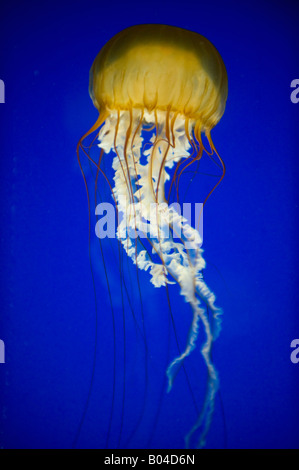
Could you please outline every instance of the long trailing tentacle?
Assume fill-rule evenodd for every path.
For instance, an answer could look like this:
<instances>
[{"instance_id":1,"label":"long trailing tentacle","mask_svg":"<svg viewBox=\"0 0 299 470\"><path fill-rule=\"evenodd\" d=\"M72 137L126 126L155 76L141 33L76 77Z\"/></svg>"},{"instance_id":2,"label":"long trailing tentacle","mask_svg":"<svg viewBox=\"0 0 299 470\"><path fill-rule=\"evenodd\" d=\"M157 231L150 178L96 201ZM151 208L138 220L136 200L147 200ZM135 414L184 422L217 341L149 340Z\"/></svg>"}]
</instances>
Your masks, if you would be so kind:
<instances>
[{"instance_id":1,"label":"long trailing tentacle","mask_svg":"<svg viewBox=\"0 0 299 470\"><path fill-rule=\"evenodd\" d=\"M165 125L154 112L154 120L148 121L155 124L156 132L151 139L152 147L145 150L142 144L141 125L137 125L135 132L132 132L132 112L127 119L126 115L118 112L114 142L109 141L117 156L113 159L113 167L115 171L113 191L115 195L117 208L125 216L118 226L117 234L127 254L138 268L149 271L151 275L151 282L157 287L164 286L173 281L180 285L181 293L193 309L193 318L185 349L169 366L166 373L168 378L168 392L172 388L174 379L187 356L195 349L200 324L202 324L206 335L206 340L201 350L208 372L208 382L204 404L196 422L186 437L186 445L189 446L193 434L200 428L199 448L203 446L212 418L215 397L218 387L218 375L211 358L211 347L220 330L220 309L215 306L215 296L203 280L202 271L205 265L200 246L201 242L198 232L186 223L185 219L165 203L164 190L165 181L169 178L166 168L171 168L174 163L181 161L183 155L190 158L188 151L191 139L189 130L173 116L170 123L169 113L166 113ZM201 158L203 147L198 127L195 127L194 133L198 143L193 143L196 154L186 166ZM211 147L211 155L215 150L223 170L221 178L206 198L205 202L224 176L225 168L208 134L207 136ZM106 137L107 129L103 128L99 135L100 145L109 150L109 142ZM151 245L154 257L153 259L144 247L140 238L142 234ZM206 309L200 304L202 303L213 313L213 324L210 324ZM176 243L173 236L183 228L183 234ZM110 116L109 130L114 127L116 117ZM155 215L149 210L151 202L155 204ZM131 152L129 144L133 134L135 143L134 150L131 140ZM148 158L146 163L141 163L141 154ZM167 228L171 230L165 240L164 235ZM121 137L116 145L116 135ZM132 230L136 235L132 237Z\"/></svg>"},{"instance_id":2,"label":"long trailing tentacle","mask_svg":"<svg viewBox=\"0 0 299 470\"><path fill-rule=\"evenodd\" d=\"M88 151L86 151L83 145L84 139L95 131L99 129L105 121L107 114L104 112L99 114L99 116L94 124L79 140L77 144L76 151L78 163L81 171L85 186L86 190L88 206L89 221L88 223L89 227L88 236L88 247L90 267L91 272L94 295L95 305L95 337L93 361L89 387L87 396L82 414L80 419L79 424L72 446L74 448L76 447L85 419L87 412L91 396L95 374L97 350L98 321L97 299L94 275L92 263L91 252L91 220L90 197L88 186L86 178L81 161L80 154L80 149L82 149L84 153L88 158L88 160L96 164L91 158Z\"/></svg>"}]
</instances>

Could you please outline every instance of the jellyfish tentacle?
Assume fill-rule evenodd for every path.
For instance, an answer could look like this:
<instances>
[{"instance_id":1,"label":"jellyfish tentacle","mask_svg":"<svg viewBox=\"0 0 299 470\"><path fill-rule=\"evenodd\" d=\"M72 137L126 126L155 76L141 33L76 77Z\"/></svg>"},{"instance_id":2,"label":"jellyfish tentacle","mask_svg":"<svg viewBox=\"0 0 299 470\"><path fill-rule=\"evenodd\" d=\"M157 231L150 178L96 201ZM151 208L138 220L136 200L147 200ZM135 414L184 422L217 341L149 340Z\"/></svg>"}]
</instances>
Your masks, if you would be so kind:
<instances>
[{"instance_id":1,"label":"jellyfish tentacle","mask_svg":"<svg viewBox=\"0 0 299 470\"><path fill-rule=\"evenodd\" d=\"M166 373L168 380L168 385L167 392L169 393L172 388L174 380L183 362L188 355L193 351L196 346L196 342L198 335L200 314L198 310L202 310L197 306L193 306L193 317L191 326L189 332L188 337L187 344L184 351L182 352L180 356L176 357L167 368Z\"/></svg>"},{"instance_id":2,"label":"jellyfish tentacle","mask_svg":"<svg viewBox=\"0 0 299 470\"><path fill-rule=\"evenodd\" d=\"M155 287L165 286L169 283L177 283L180 287L180 293L193 309L193 317L184 351L170 363L166 372L168 379L168 391L172 389L173 382L186 357L193 351L196 346L200 324L202 324L206 335L206 340L202 346L201 351L208 373L207 389L202 409L195 423L184 439L188 448L193 434L201 428L198 446L203 447L210 426L214 407L215 396L218 388L218 375L211 358L211 347L220 330L220 309L215 306L215 296L203 280L202 272L205 266L201 246L202 242L198 231L189 225L185 218L165 202L164 187L169 175L165 170L189 155L191 131L186 136L186 122L177 116L171 119L171 132L169 131L170 113L160 116L155 110L154 117L145 112L135 121L132 113L118 111L116 117L113 112L99 132L100 147L115 151L112 165L115 172L113 192L118 212L122 217L117 228L117 235L127 254L138 268L150 272L151 280ZM143 151L142 126L139 120L155 124L155 131L150 139L152 147ZM142 234L152 247L152 257L143 245L141 240ZM213 318L212 325L203 304L212 312ZM110 133L117 120L114 137ZM147 163L141 162L141 156L147 157ZM176 137L170 144L170 134ZM155 205L154 211L151 210L151 204ZM193 123L188 123L191 130ZM178 235L178 241L173 240ZM198 150L200 157L202 151Z\"/></svg>"},{"instance_id":3,"label":"jellyfish tentacle","mask_svg":"<svg viewBox=\"0 0 299 470\"><path fill-rule=\"evenodd\" d=\"M206 340L201 349L201 353L204 358L208 373L208 380L204 403L201 412L192 428L185 437L185 442L186 448L189 448L191 438L196 431L202 426L203 427L200 435L197 448L201 448L204 447L207 433L210 427L215 403L215 397L219 386L218 373L211 359L211 350L214 339L210 326L207 314L204 310L200 309L199 315L204 327L206 335Z\"/></svg>"},{"instance_id":4,"label":"jellyfish tentacle","mask_svg":"<svg viewBox=\"0 0 299 470\"><path fill-rule=\"evenodd\" d=\"M219 307L215 306L216 296L209 288L202 278L201 279L197 279L196 284L196 288L197 292L200 297L211 311L213 315L214 324L213 325L213 335L214 341L218 337L221 330L222 315L222 311Z\"/></svg>"}]
</instances>

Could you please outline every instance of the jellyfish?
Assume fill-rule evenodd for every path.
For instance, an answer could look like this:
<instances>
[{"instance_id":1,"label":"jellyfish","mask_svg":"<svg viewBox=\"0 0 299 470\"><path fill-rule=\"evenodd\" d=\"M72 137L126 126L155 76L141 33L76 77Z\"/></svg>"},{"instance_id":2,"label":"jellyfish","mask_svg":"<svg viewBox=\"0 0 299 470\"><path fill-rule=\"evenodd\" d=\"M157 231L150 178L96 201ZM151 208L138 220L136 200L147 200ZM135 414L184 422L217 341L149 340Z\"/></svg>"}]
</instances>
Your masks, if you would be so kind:
<instances>
[{"instance_id":1,"label":"jellyfish","mask_svg":"<svg viewBox=\"0 0 299 470\"><path fill-rule=\"evenodd\" d=\"M205 282L203 274L205 264L200 233L184 216L170 204L169 195L173 187L178 194L179 180L184 170L194 162L199 162L205 152L217 161L222 172L216 184L204 200L203 205L225 175L225 166L212 141L211 130L219 121L224 113L227 97L227 74L222 58L214 46L200 34L176 27L156 24L147 24L129 27L117 34L105 44L95 59L90 71L90 96L99 114L95 123L80 140L77 147L78 160L84 177L80 155L82 151L96 167L96 185L100 173L109 186L118 217L116 236L122 247L137 269L147 271L151 283L157 288L167 288L168 284L177 284L184 299L192 312L192 320L185 346L170 363L166 371L169 393L184 362L196 346L200 327L204 330L205 338L200 350L207 370L206 391L202 407L185 437L185 446L189 448L196 432L196 447L200 448L205 445L215 406L215 399L219 386L218 374L212 359L211 348L220 331L222 310L215 304L215 295ZM100 149L99 161L92 160L84 140L94 132ZM109 180L103 165L106 154L114 173L113 178ZM145 130L151 134L146 144L144 135ZM166 195L166 183L170 189Z\"/></svg>"}]
</instances>

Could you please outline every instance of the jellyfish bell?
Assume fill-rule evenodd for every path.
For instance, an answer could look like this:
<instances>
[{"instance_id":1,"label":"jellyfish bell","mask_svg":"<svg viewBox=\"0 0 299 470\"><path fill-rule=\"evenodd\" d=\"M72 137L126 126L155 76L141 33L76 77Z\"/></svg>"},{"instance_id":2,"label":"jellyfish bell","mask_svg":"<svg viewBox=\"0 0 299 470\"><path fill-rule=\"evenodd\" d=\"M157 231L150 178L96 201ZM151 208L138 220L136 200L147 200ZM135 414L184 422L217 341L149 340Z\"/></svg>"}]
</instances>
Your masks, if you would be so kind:
<instances>
[{"instance_id":1,"label":"jellyfish bell","mask_svg":"<svg viewBox=\"0 0 299 470\"><path fill-rule=\"evenodd\" d=\"M176 27L155 24L133 26L118 33L99 52L90 71L90 96L99 113L96 123L79 141L77 149L80 166L79 149L84 151L83 140L96 130L101 154L97 167L97 174L102 173L109 185L118 214L123 214L117 228L117 236L126 252L137 268L148 271L153 285L159 287L172 283L179 284L181 294L192 309L193 317L185 348L171 363L166 371L169 392L184 360L195 347L200 324L205 331L206 339L201 349L208 373L207 391L201 412L185 438L187 448L194 433L199 432L198 447L203 447L210 426L218 384L218 375L211 358L211 347L220 330L220 310L215 304L215 295L206 284L202 274L205 264L202 254L200 234L180 214L169 205L165 192L165 184L176 185L182 172L181 165L185 161L184 168L201 157L205 149L201 136L205 134L210 146L210 154L215 153L222 167L222 174L216 186L224 176L225 167L215 148L210 135L211 130L219 121L224 113L227 96L227 75L221 56L212 44L204 36ZM101 165L103 156L111 152L113 156L110 163L114 171L113 181L109 181ZM144 145L144 130L150 128L152 132L148 146ZM146 240L151 249L151 253L145 247L142 239ZM170 174L176 164L172 179ZM211 321L208 311L213 313Z\"/></svg>"},{"instance_id":2,"label":"jellyfish bell","mask_svg":"<svg viewBox=\"0 0 299 470\"><path fill-rule=\"evenodd\" d=\"M90 94L96 108L101 112L105 110L131 110L136 108L151 111L157 110L168 112L178 113L188 119L198 123L201 131L209 131L217 124L224 112L227 95L227 77L224 65L220 55L212 44L204 37L196 33L175 27L162 25L141 25L128 28L114 36L101 50L94 61L90 73Z\"/></svg>"}]
</instances>

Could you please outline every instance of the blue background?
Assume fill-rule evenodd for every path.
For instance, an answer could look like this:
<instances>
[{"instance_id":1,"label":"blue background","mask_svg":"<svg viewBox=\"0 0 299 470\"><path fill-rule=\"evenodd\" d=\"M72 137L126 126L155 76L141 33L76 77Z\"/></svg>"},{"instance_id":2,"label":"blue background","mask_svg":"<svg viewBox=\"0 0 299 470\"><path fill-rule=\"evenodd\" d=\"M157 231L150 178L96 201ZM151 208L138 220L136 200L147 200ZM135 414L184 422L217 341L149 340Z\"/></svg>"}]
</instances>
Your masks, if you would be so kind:
<instances>
[{"instance_id":1,"label":"blue background","mask_svg":"<svg viewBox=\"0 0 299 470\"><path fill-rule=\"evenodd\" d=\"M1 2L1 52L0 75L6 86L6 103L0 105L1 133L1 267L0 271L1 311L0 336L6 346L6 363L0 365L1 393L1 446L5 448L32 448L105 447L112 397L113 365L112 316L98 241L92 234L91 250L97 298L98 323L96 361L89 404L78 436L79 425L89 392L95 347L96 317L94 292L88 254L88 214L86 192L75 154L77 140L93 123L98 115L88 96L88 74L92 61L105 42L122 29L139 23L166 23L195 31L205 36L217 47L226 65L229 81L229 94L225 115L212 133L214 143L227 167L225 179L209 200L204 213L204 249L207 262L206 279L224 311L222 332L214 347L214 360L220 375L223 410L219 397L207 443L210 448L293 448L299 445L299 407L298 403L299 365L290 361L290 342L299 336L298 305L298 106L290 101L290 82L298 76L298 9L295 2L253 1L249 2L215 1L108 2L87 0L83 2ZM124 305L126 325L126 387L123 401L123 310L116 248L107 243L104 247L114 306L116 333L115 365L116 369L115 400L108 445L124 447L183 448L184 436L195 421L196 411L183 371L178 376L171 394L165 394L165 370L170 358L177 354L165 290L151 287L147 273L140 273L148 357L148 381L146 385L144 340L135 324L141 325L141 309L135 280L127 279L136 318L135 323L125 295ZM190 309L180 298L177 286L170 286L169 292L180 344L183 348L191 317ZM197 405L202 402L206 375L198 347L186 366ZM188 201L198 202L198 191L210 182L200 173L194 179L188 193ZM144 389L147 395L140 425L136 424L142 412ZM108 191L103 188L102 198L108 200ZM186 176L181 183L187 187L189 180Z\"/></svg>"}]
</instances>

